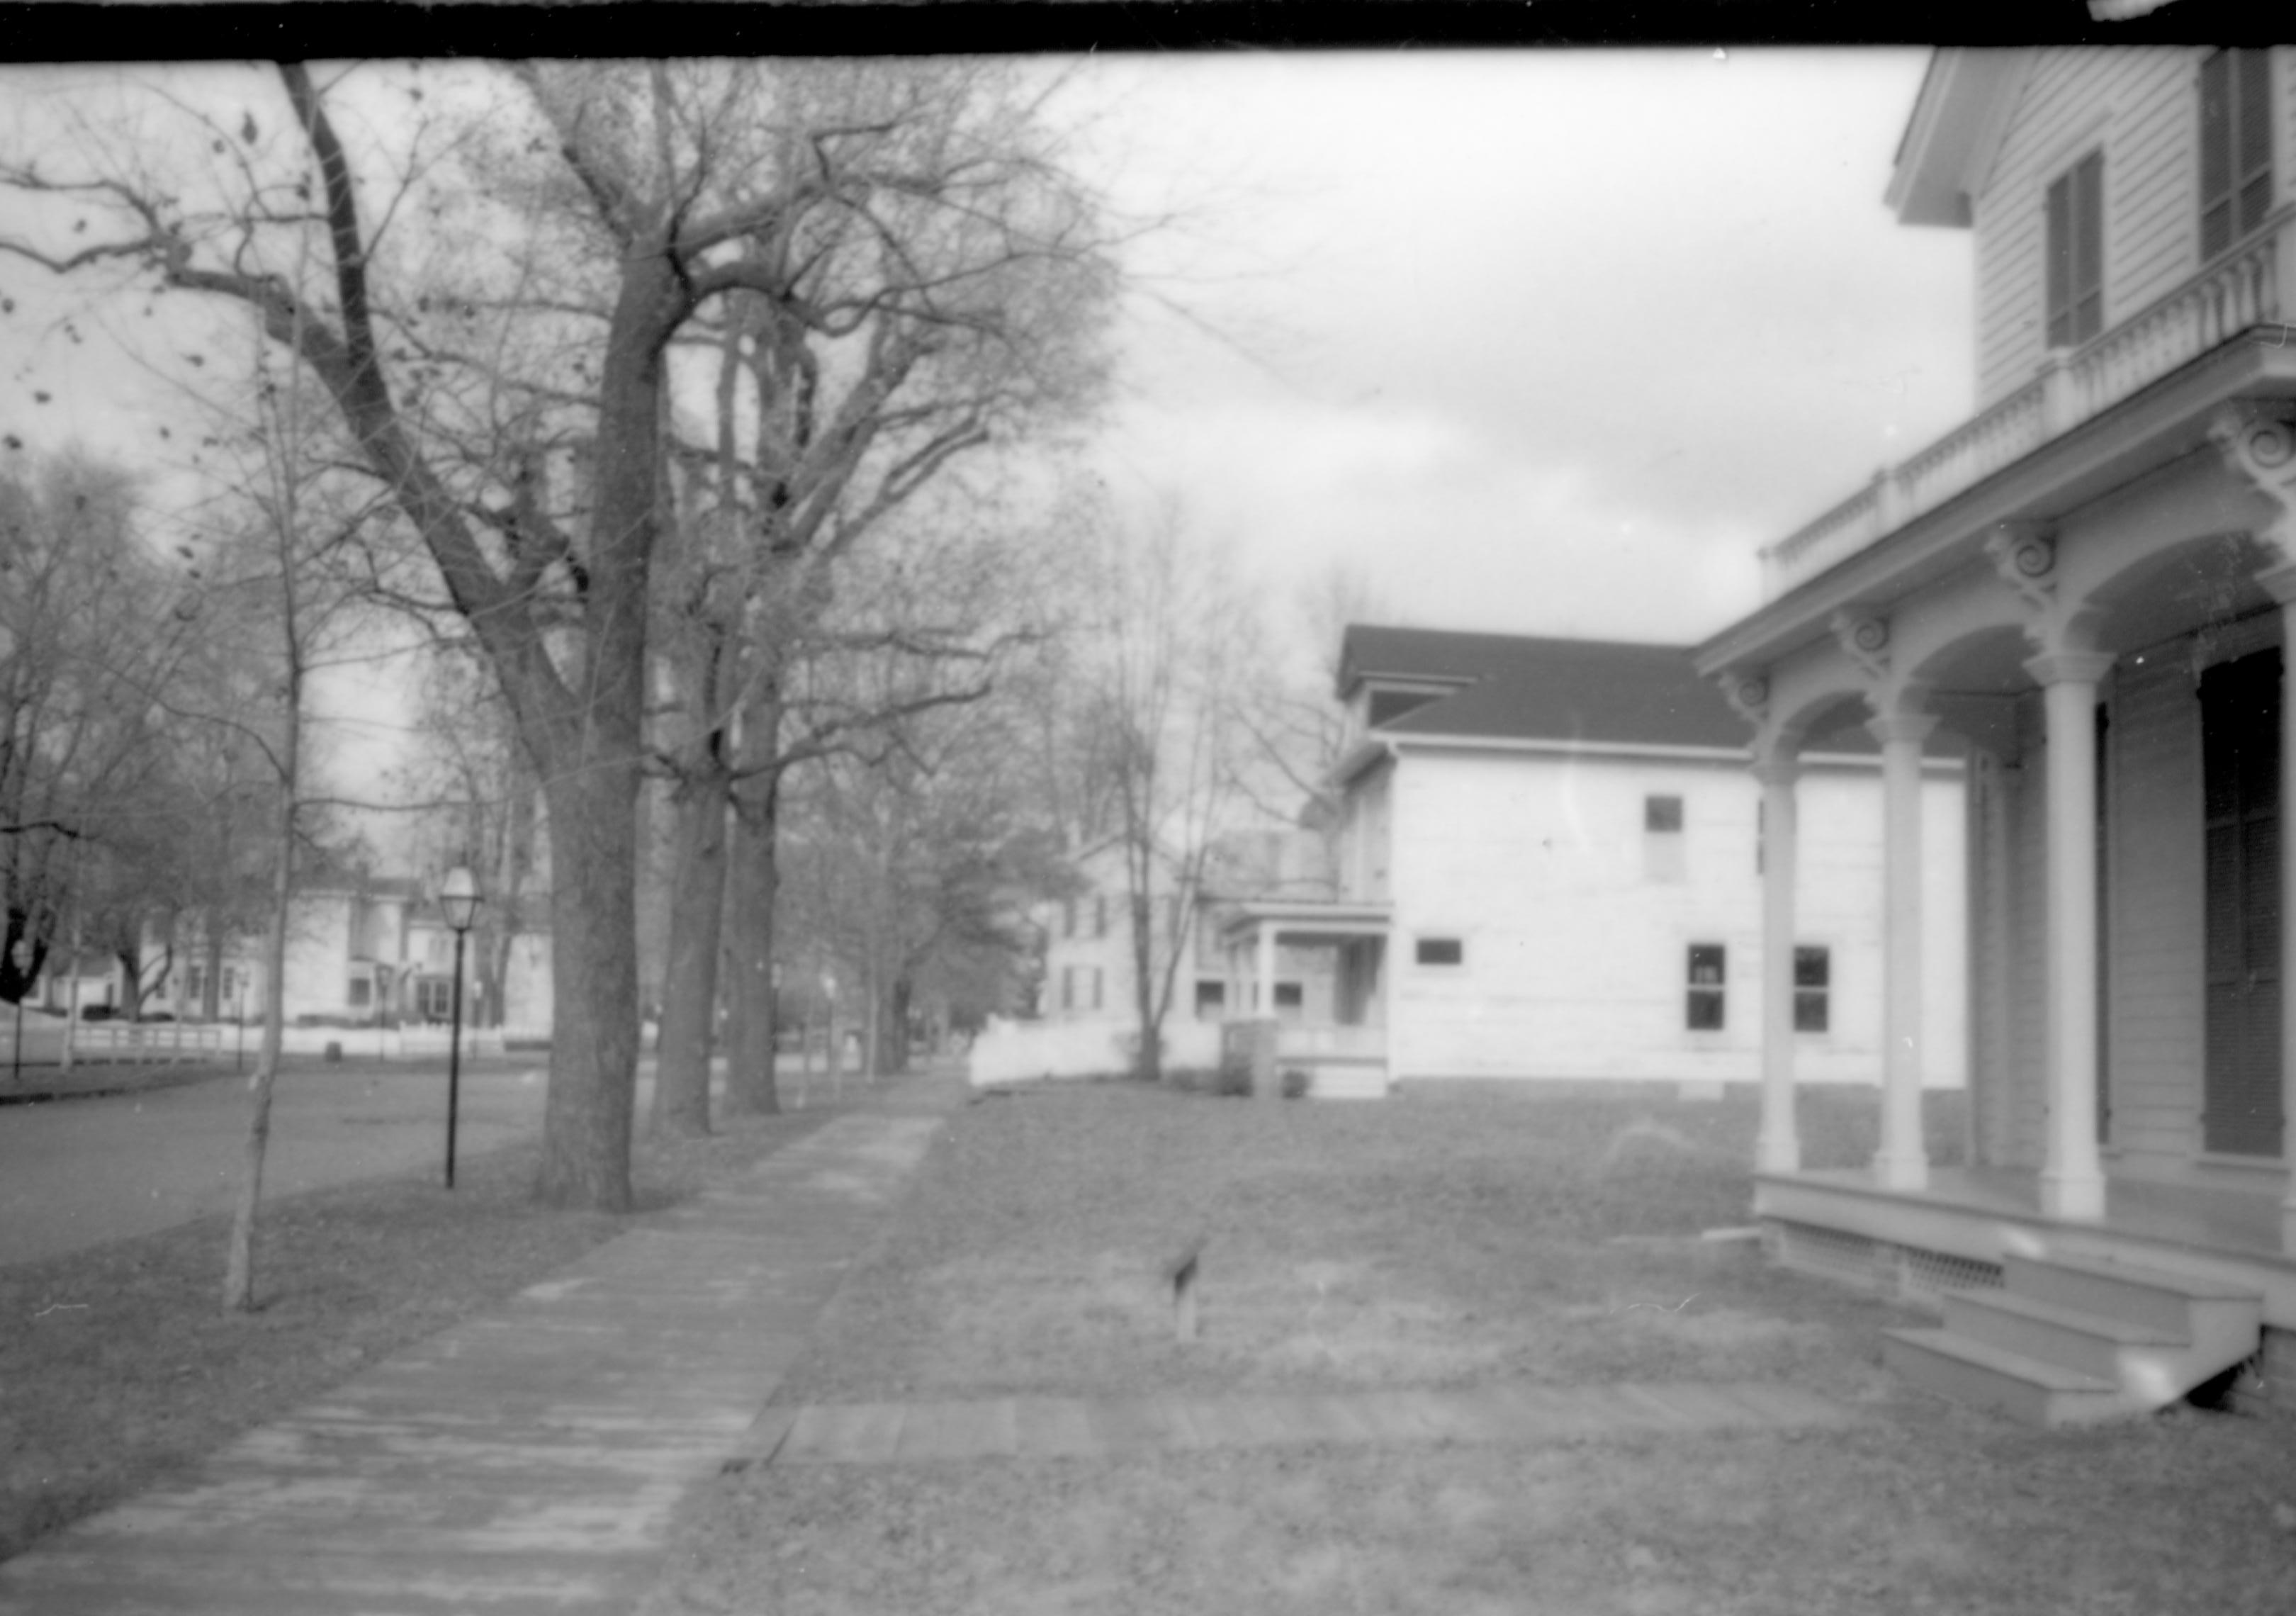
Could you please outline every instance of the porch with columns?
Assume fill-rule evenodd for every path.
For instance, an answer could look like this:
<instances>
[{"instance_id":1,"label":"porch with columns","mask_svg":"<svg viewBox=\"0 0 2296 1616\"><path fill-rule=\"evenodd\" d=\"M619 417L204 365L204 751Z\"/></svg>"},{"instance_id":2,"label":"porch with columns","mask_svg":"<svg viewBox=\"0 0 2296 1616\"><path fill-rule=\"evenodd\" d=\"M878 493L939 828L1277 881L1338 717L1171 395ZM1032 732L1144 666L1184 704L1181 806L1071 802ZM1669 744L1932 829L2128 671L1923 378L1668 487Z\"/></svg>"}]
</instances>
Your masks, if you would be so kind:
<instances>
[{"instance_id":1,"label":"porch with columns","mask_svg":"<svg viewBox=\"0 0 2296 1616\"><path fill-rule=\"evenodd\" d=\"M1259 900L1239 903L1223 923L1221 934L1226 955L1228 1020L1278 1020L1275 1003L1279 947L1326 948L1334 952L1332 1020L1280 1024L1276 1036L1279 1065L1308 1073L1310 1097L1378 1097L1390 1088L1393 973L1390 951L1390 908L1385 904Z\"/></svg>"},{"instance_id":2,"label":"porch with columns","mask_svg":"<svg viewBox=\"0 0 2296 1616\"><path fill-rule=\"evenodd\" d=\"M1951 1283L1982 1283L2006 1254L2122 1259L2255 1287L2280 1328L2296 1326L2296 982L2276 981L2279 1153L2235 1162L2204 1152L2196 1120L2188 1172L2109 1170L2099 1108L2108 1073L2102 1037L2108 938L2101 896L2119 923L2118 865L2100 860L2100 702L2120 669L2189 656L2193 689L2223 623L2235 626L2249 652L2296 644L2296 410L2223 410L2211 431L2233 478L2196 456L2181 470L2188 488L2168 488L2078 557L2060 552L2061 529L2022 519L1993 524L1981 548L1990 562L1940 586L1935 570L1897 600L1895 615L1846 611L1774 662L1720 673L1758 733L1752 765L1765 793L1763 1063L1754 1210L1784 1257L1820 1267L1882 1251ZM2039 1160L1935 1165L1927 1159L1921 1123L1921 827L1915 809L1923 744L1941 725L1960 731L1982 757L2000 738L1986 727L2021 696L2038 721L2040 778L2022 783L2038 823L2021 848L2038 866L2038 938ZM1883 751L1885 1055L1881 1066L1880 1148L1863 1169L1805 1171L1796 1122L1793 947L1798 890L1796 799L1804 736L1858 701ZM2296 811L2296 699L2278 701L2276 824ZM2296 907L2296 851L2285 829L2276 834L2275 977ZM1992 850L1978 880L2005 884L2021 854L2005 834L1972 822L1971 846ZM2207 507L2251 513L2248 532L2194 530L2191 494L2214 477ZM2021 1082L1999 1046L1972 1050L1971 1087ZM2005 948L1980 939L2001 906L1972 898L1971 959L2005 971ZM2197 781L2191 834L2200 833Z\"/></svg>"}]
</instances>

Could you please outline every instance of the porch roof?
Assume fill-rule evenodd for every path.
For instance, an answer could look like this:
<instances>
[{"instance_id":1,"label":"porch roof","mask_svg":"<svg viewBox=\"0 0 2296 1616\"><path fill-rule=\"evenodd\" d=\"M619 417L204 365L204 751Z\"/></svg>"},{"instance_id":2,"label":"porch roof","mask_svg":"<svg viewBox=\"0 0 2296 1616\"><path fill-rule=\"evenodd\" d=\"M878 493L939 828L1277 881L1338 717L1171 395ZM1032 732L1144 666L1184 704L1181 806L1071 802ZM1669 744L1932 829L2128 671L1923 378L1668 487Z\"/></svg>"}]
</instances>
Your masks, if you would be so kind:
<instances>
[{"instance_id":1,"label":"porch roof","mask_svg":"<svg viewBox=\"0 0 2296 1616\"><path fill-rule=\"evenodd\" d=\"M1309 937L1336 941L1386 937L1391 927L1391 906L1387 904L1356 904L1323 901L1250 900L1238 905L1220 928L1224 942L1268 928L1278 936Z\"/></svg>"},{"instance_id":2,"label":"porch roof","mask_svg":"<svg viewBox=\"0 0 2296 1616\"><path fill-rule=\"evenodd\" d=\"M2210 349L1881 536L1693 648L1691 658L1702 675L1756 669L1829 638L1836 613L1886 613L1891 605L1966 567L1984 564L1982 546L1997 525L2016 521L2053 521L2196 452L2214 452L2208 433L2218 407L2236 399L2296 397L2296 347L2280 326L2276 339L2256 329Z\"/></svg>"}]
</instances>

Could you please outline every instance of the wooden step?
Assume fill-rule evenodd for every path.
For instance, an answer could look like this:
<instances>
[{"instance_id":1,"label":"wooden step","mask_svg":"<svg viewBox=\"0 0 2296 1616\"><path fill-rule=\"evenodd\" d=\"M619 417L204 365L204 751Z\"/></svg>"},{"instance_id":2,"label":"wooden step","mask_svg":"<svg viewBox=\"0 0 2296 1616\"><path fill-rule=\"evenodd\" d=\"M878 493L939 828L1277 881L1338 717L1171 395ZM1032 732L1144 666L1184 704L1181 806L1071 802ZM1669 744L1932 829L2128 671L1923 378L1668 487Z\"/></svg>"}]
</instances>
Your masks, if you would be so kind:
<instances>
[{"instance_id":1,"label":"wooden step","mask_svg":"<svg viewBox=\"0 0 2296 1616\"><path fill-rule=\"evenodd\" d=\"M2117 1382L1937 1328L1883 1331L1884 1363L1913 1384L1948 1399L2003 1413L2023 1423L2046 1427L2098 1423L2130 1414Z\"/></svg>"},{"instance_id":2,"label":"wooden step","mask_svg":"<svg viewBox=\"0 0 2296 1616\"><path fill-rule=\"evenodd\" d=\"M1964 1338L2120 1383L2123 1367L2133 1352L2147 1349L2181 1350L2193 1345L2187 1328L2171 1328L2078 1309L2005 1291L1970 1291L1946 1295L1946 1329Z\"/></svg>"},{"instance_id":3,"label":"wooden step","mask_svg":"<svg viewBox=\"0 0 2296 1616\"><path fill-rule=\"evenodd\" d=\"M2038 1259L2010 1253L2004 1256L2005 1285L2010 1292L2045 1303L2172 1331L2189 1331L2196 1306L2261 1307L2257 1292L2210 1279L2114 1261L2062 1258Z\"/></svg>"}]
</instances>

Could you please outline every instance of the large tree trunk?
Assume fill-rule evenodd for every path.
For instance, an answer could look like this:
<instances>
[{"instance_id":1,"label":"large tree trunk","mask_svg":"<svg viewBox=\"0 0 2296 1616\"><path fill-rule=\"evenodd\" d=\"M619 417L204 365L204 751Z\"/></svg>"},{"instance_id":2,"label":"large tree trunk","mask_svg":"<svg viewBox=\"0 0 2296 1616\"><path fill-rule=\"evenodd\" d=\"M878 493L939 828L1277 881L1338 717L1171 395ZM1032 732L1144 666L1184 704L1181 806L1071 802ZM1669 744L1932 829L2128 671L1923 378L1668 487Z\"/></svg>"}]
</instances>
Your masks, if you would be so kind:
<instances>
[{"instance_id":1,"label":"large tree trunk","mask_svg":"<svg viewBox=\"0 0 2296 1616\"><path fill-rule=\"evenodd\" d=\"M700 1136L709 1132L709 1077L713 1050L721 923L726 882L726 824L731 782L724 769L712 767L690 777L676 798L677 852L667 954L652 1122L656 1129L680 1136Z\"/></svg>"},{"instance_id":2,"label":"large tree trunk","mask_svg":"<svg viewBox=\"0 0 2296 1616\"><path fill-rule=\"evenodd\" d=\"M597 763L590 772L551 773L546 789L552 833L553 1048L537 1196L549 1205L619 1212L630 1207L629 1158L638 1032L633 865L637 773L633 749L628 764Z\"/></svg>"},{"instance_id":3,"label":"large tree trunk","mask_svg":"<svg viewBox=\"0 0 2296 1616\"><path fill-rule=\"evenodd\" d=\"M913 998L913 984L906 972L894 975L882 997L882 1019L879 1038L879 1074L883 1075L904 1073L909 1069L909 1013Z\"/></svg>"},{"instance_id":4,"label":"large tree trunk","mask_svg":"<svg viewBox=\"0 0 2296 1616\"><path fill-rule=\"evenodd\" d=\"M728 1107L749 1114L771 1114L781 1110L775 1073L775 1009L772 964L778 888L777 832L779 792L777 775L770 771L754 777L735 792L732 869L734 925L729 945Z\"/></svg>"}]
</instances>

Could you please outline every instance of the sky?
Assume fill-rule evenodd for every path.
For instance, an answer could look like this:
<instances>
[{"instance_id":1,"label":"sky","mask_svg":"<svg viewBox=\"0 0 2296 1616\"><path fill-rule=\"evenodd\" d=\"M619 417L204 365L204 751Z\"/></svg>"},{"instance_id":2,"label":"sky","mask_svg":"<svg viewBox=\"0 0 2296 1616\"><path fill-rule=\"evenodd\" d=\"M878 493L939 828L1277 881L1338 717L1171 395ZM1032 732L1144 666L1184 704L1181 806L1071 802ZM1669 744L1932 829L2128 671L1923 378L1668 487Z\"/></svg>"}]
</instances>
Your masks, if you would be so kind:
<instances>
[{"instance_id":1,"label":"sky","mask_svg":"<svg viewBox=\"0 0 2296 1616\"><path fill-rule=\"evenodd\" d=\"M1184 210L1169 291L1191 317L1147 310L1129 341L1126 394L1099 447L1112 480L1181 491L1196 519L1282 589L1341 568L1363 578L1387 620L1435 628L1688 642L1712 633L1759 602L1757 554L1972 412L1971 256L1965 232L1899 226L1882 199L1928 56L1918 50L1711 50L1309 54L1095 62L1090 89L1107 109L1095 130L1119 201Z\"/></svg>"},{"instance_id":2,"label":"sky","mask_svg":"<svg viewBox=\"0 0 2296 1616\"><path fill-rule=\"evenodd\" d=\"M1139 242L1115 399L1091 437L1087 460L1123 498L1177 497L1190 524L1279 609L1341 572L1356 578L1379 620L1435 628L1693 643L1759 603L1758 553L1972 412L1971 252L1964 232L1899 226L1881 200L1928 57L1920 50L1685 50L1240 53L1046 61L1054 113L1076 127L1078 162L1126 216L1171 219ZM20 302L0 329L0 431L45 447L75 439L148 452L147 373L107 354L107 330L134 340L129 311L77 317L32 271L0 260L0 291ZM44 88L93 72L49 70Z\"/></svg>"}]
</instances>

